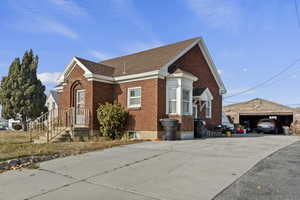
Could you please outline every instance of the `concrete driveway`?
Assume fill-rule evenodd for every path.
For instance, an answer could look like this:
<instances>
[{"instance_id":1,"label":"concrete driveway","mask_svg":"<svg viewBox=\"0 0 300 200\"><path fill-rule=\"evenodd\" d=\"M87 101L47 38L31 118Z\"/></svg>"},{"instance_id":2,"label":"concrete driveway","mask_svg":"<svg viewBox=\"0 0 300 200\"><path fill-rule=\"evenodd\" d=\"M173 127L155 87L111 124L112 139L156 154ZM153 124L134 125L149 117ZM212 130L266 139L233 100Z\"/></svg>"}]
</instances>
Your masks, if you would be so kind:
<instances>
[{"instance_id":1,"label":"concrete driveway","mask_svg":"<svg viewBox=\"0 0 300 200\"><path fill-rule=\"evenodd\" d=\"M201 140L158 142L149 142L113 148L95 152L48 161L40 164L40 169L34 170L10 171L0 175L0 200L21 199L46 199L50 200L57 199L71 200L87 199L91 200L100 199L132 200L137 199L148 200L153 199L168 200L211 199L217 194L247 171L259 161L274 152L288 145L300 140L300 137L284 136L264 136L260 137L216 138Z\"/></svg>"}]
</instances>

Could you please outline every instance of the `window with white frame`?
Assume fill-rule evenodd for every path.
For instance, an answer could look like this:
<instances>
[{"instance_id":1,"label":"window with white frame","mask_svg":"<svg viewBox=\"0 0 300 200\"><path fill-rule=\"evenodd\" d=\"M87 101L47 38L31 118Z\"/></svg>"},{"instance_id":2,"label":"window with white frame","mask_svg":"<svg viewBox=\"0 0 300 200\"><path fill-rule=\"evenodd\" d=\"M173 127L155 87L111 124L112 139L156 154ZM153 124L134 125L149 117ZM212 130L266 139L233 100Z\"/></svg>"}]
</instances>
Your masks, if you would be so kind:
<instances>
[{"instance_id":1,"label":"window with white frame","mask_svg":"<svg viewBox=\"0 0 300 200\"><path fill-rule=\"evenodd\" d=\"M182 92L182 100L183 114L189 114L191 113L190 106L191 108L191 103L192 103L190 94L191 90L187 89L183 89Z\"/></svg>"},{"instance_id":2,"label":"window with white frame","mask_svg":"<svg viewBox=\"0 0 300 200\"><path fill-rule=\"evenodd\" d=\"M128 138L131 139L140 139L140 133L136 131L128 131Z\"/></svg>"},{"instance_id":3,"label":"window with white frame","mask_svg":"<svg viewBox=\"0 0 300 200\"><path fill-rule=\"evenodd\" d=\"M211 118L212 116L212 102L213 101L209 100L207 102L206 100L205 113L205 117L207 118Z\"/></svg>"},{"instance_id":4,"label":"window with white frame","mask_svg":"<svg viewBox=\"0 0 300 200\"><path fill-rule=\"evenodd\" d=\"M141 107L141 87L134 87L132 88L128 88L127 105L130 109L131 108Z\"/></svg>"},{"instance_id":5,"label":"window with white frame","mask_svg":"<svg viewBox=\"0 0 300 200\"><path fill-rule=\"evenodd\" d=\"M193 115L196 120L198 117L198 112L197 107L198 109L197 104L193 104Z\"/></svg>"},{"instance_id":6,"label":"window with white frame","mask_svg":"<svg viewBox=\"0 0 300 200\"><path fill-rule=\"evenodd\" d=\"M173 114L177 113L177 88L168 88L168 113L170 114L174 113Z\"/></svg>"}]
</instances>

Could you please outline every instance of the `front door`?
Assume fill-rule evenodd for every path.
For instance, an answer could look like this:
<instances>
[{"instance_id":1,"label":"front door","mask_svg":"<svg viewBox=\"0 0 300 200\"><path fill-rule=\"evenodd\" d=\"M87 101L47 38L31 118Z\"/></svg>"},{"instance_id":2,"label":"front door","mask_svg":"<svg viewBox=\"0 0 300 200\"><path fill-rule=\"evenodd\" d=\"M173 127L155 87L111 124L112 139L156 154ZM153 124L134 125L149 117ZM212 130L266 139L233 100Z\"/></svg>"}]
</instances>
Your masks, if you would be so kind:
<instances>
[{"instance_id":1,"label":"front door","mask_svg":"<svg viewBox=\"0 0 300 200\"><path fill-rule=\"evenodd\" d=\"M76 124L83 125L85 124L85 90L76 90L76 101L75 114L75 118Z\"/></svg>"}]
</instances>

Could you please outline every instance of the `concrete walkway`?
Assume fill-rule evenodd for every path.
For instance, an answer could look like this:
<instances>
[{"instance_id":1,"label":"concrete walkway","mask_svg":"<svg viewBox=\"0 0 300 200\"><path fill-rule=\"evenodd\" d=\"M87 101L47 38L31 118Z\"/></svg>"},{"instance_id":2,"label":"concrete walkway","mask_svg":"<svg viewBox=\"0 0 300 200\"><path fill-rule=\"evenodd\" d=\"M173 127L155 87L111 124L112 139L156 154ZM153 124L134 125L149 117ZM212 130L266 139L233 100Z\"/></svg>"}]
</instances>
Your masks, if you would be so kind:
<instances>
[{"instance_id":1,"label":"concrete walkway","mask_svg":"<svg viewBox=\"0 0 300 200\"><path fill-rule=\"evenodd\" d=\"M51 200L55 199L74 200L84 199L95 200L102 199L131 200L140 199L149 200L153 199L168 200L211 199L217 194L247 171L263 158L284 147L300 140L300 137L286 136L264 136L260 137L220 138L201 140L162 142L149 142L113 148L101 151L63 158L41 163L40 169L34 170L10 171L0 175L0 200L21 199L38 199Z\"/></svg>"}]
</instances>

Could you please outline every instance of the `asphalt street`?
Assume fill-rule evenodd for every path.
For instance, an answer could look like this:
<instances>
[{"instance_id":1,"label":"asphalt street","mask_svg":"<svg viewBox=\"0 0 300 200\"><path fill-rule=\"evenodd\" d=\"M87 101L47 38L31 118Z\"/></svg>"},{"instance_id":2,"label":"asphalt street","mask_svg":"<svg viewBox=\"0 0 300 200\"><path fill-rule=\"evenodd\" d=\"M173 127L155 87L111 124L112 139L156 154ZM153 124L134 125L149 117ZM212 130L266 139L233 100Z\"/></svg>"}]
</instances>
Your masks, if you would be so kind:
<instances>
[{"instance_id":1,"label":"asphalt street","mask_svg":"<svg viewBox=\"0 0 300 200\"><path fill-rule=\"evenodd\" d=\"M227 188L216 197L215 200L300 200L300 142L296 142L274 153L261 161L257 164L250 170L244 175Z\"/></svg>"}]
</instances>

